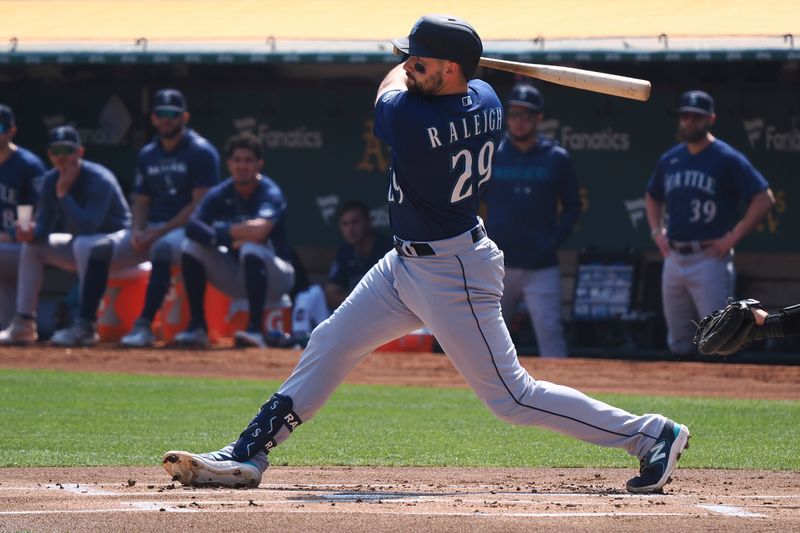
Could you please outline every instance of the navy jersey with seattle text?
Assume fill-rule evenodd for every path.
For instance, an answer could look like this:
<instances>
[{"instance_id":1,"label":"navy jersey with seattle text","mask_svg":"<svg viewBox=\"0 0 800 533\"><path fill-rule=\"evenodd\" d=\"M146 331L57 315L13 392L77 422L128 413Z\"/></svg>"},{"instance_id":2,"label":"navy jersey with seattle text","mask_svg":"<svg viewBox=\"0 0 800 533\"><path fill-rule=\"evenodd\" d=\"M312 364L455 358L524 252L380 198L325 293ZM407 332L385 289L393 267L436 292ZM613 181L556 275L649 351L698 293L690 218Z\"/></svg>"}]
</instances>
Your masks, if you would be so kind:
<instances>
[{"instance_id":1,"label":"navy jersey with seattle text","mask_svg":"<svg viewBox=\"0 0 800 533\"><path fill-rule=\"evenodd\" d=\"M739 152L723 141L717 139L699 153L692 155L684 143L674 146L660 158L648 183L647 190L654 200L664 203L667 216L667 235L669 239L679 241L710 240L719 238L732 229L738 220L738 210L740 201L747 203L757 194L768 188L768 183L758 170Z\"/></svg>"},{"instance_id":2,"label":"navy jersey with seattle text","mask_svg":"<svg viewBox=\"0 0 800 533\"><path fill-rule=\"evenodd\" d=\"M0 166L0 217L3 231L12 231L17 217L16 212L17 205L36 205L41 187L41 177L46 173L46 168L40 159L31 152L18 146Z\"/></svg>"},{"instance_id":3,"label":"navy jersey with seattle text","mask_svg":"<svg viewBox=\"0 0 800 533\"><path fill-rule=\"evenodd\" d=\"M276 255L288 261L291 261L291 251L289 246L286 216L287 203L279 186L271 179L262 175L259 180L256 188L251 196L247 198L243 198L236 192L233 178L229 178L210 189L202 199L193 216L212 226L216 223L235 224L258 218L262 218L271 221L274 226L268 237Z\"/></svg>"},{"instance_id":4,"label":"navy jersey with seattle text","mask_svg":"<svg viewBox=\"0 0 800 533\"><path fill-rule=\"evenodd\" d=\"M470 80L466 94L430 96L395 90L383 93L375 105L374 135L391 146L391 165L388 197L392 229L397 237L405 240L428 241L449 238L469 230L477 224L480 193L492 176L492 162L503 128L503 108L496 94L490 85L480 80Z\"/></svg>"},{"instance_id":5,"label":"navy jersey with seattle text","mask_svg":"<svg viewBox=\"0 0 800 533\"><path fill-rule=\"evenodd\" d=\"M486 228L489 236L504 253L506 267L536 269L554 266L559 262L555 250L565 241L579 218L581 206L577 179L574 172L569 153L550 138L540 135L536 144L525 152L520 152L508 137L504 138L497 150L492 179L484 194L488 210Z\"/></svg>"},{"instance_id":6,"label":"navy jersey with seattle text","mask_svg":"<svg viewBox=\"0 0 800 533\"><path fill-rule=\"evenodd\" d=\"M59 199L56 193L56 184L60 175L57 169L52 169L44 175L41 193L36 213L35 240L42 241L51 233L57 230L76 235L108 234L130 227L131 213L124 195L114 174L103 165L82 159L80 172L68 193Z\"/></svg>"},{"instance_id":7,"label":"navy jersey with seattle text","mask_svg":"<svg viewBox=\"0 0 800 533\"><path fill-rule=\"evenodd\" d=\"M197 188L210 188L220 181L220 158L216 149L212 144L192 130L187 128L175 149L169 152L165 151L158 137L139 151L135 184L135 192L150 198L148 221L155 223L168 221L192 201L192 189Z\"/></svg>"}]
</instances>

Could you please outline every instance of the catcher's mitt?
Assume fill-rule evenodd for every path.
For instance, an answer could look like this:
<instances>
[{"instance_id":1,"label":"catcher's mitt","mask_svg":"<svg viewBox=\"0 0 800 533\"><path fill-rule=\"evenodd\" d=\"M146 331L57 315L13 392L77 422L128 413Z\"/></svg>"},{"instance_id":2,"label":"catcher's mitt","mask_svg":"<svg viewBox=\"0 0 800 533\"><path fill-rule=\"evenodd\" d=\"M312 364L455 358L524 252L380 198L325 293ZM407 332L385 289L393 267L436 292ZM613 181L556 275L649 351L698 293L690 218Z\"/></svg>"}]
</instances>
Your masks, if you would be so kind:
<instances>
[{"instance_id":1,"label":"catcher's mitt","mask_svg":"<svg viewBox=\"0 0 800 533\"><path fill-rule=\"evenodd\" d=\"M742 349L755 339L757 326L751 308L763 309L758 300L750 299L745 299L734 302L730 300L727 306L723 309L715 311L701 320L697 327L694 342L701 354L707 354L730 355Z\"/></svg>"}]
</instances>

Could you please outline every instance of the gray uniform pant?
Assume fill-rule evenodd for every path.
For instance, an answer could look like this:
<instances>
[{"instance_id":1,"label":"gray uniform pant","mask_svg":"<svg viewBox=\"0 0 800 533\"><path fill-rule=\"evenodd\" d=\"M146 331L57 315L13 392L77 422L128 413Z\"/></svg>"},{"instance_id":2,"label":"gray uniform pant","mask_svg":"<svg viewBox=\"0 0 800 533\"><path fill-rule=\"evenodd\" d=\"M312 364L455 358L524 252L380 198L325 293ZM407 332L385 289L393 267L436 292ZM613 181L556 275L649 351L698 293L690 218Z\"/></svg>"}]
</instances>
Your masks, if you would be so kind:
<instances>
[{"instance_id":1,"label":"gray uniform pant","mask_svg":"<svg viewBox=\"0 0 800 533\"><path fill-rule=\"evenodd\" d=\"M15 312L18 270L20 262L22 244L18 243L2 243L0 246L0 328L5 329L9 324Z\"/></svg>"},{"instance_id":2,"label":"gray uniform pant","mask_svg":"<svg viewBox=\"0 0 800 533\"><path fill-rule=\"evenodd\" d=\"M183 245L183 253L189 254L205 266L208 281L220 291L233 298L246 298L247 292L242 265L245 258L249 255L255 255L264 261L267 269L267 288L266 305L271 306L283 305L294 282L294 269L291 263L277 256L271 246L249 242L242 244L237 258L226 252L221 251L217 248L203 245L186 238Z\"/></svg>"},{"instance_id":3,"label":"gray uniform pant","mask_svg":"<svg viewBox=\"0 0 800 533\"><path fill-rule=\"evenodd\" d=\"M696 329L692 322L726 305L728 297L733 295L735 276L732 252L727 258L720 260L706 256L703 251L683 256L673 251L665 258L662 276L662 291L663 307L668 330L667 335L668 346L673 353L686 354L694 352L693 337Z\"/></svg>"},{"instance_id":4,"label":"gray uniform pant","mask_svg":"<svg viewBox=\"0 0 800 533\"><path fill-rule=\"evenodd\" d=\"M365 276L335 313L315 329L294 371L277 392L292 397L294 412L304 421L312 418L352 369L377 347L424 325L430 329L457 370L493 414L509 423L545 427L595 444L621 448L640 458L653 445L665 423L665 418L655 414L637 416L589 397L574 389L535 379L521 366L501 314L500 301L504 269L502 251L487 237L474 244L468 232L453 238L429 243L437 255L422 257L403 257L393 250L386 254ZM279 443L289 435L285 427L274 438Z\"/></svg>"},{"instance_id":5,"label":"gray uniform pant","mask_svg":"<svg viewBox=\"0 0 800 533\"><path fill-rule=\"evenodd\" d=\"M142 252L138 252L134 250L131 244L132 231L125 229L125 234L121 240L115 245L114 249L113 262L119 264L131 266L150 260L158 260L169 261L174 264L180 264L181 250L182 244L185 238L185 233L184 228L176 228L167 233L155 241L151 246L149 250ZM160 226L164 224L148 224L148 229Z\"/></svg>"},{"instance_id":6,"label":"gray uniform pant","mask_svg":"<svg viewBox=\"0 0 800 533\"><path fill-rule=\"evenodd\" d=\"M152 252L169 253L174 259L179 256L180 244L184 239L183 229L173 230L154 243L150 251L136 252L130 245L131 231L126 229L109 234L100 234L77 236L69 234L49 234L47 242L23 244L20 254L16 308L18 313L32 315L36 309L42 284L45 264L71 271L77 271L81 287L84 279L92 247L104 241L111 241L113 245L113 252L110 265L110 275L148 260Z\"/></svg>"},{"instance_id":7,"label":"gray uniform pant","mask_svg":"<svg viewBox=\"0 0 800 533\"><path fill-rule=\"evenodd\" d=\"M534 270L514 268L505 269L503 294L501 300L503 316L507 324L509 324L520 298L523 297L530 316L537 340L540 356L545 357L566 357L568 353L561 316L561 291L560 268L556 266Z\"/></svg>"}]
</instances>

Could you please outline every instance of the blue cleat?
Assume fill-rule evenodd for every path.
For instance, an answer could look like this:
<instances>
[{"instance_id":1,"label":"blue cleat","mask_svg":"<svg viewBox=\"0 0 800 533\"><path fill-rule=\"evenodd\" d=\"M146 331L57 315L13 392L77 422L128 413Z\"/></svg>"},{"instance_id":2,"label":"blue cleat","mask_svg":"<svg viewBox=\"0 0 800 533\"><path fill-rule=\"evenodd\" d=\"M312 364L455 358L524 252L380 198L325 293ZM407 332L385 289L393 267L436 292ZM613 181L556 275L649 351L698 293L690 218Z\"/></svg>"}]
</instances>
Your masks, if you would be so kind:
<instances>
[{"instance_id":1,"label":"blue cleat","mask_svg":"<svg viewBox=\"0 0 800 533\"><path fill-rule=\"evenodd\" d=\"M688 441L690 437L690 433L687 427L668 420L656 442L640 460L640 467L639 476L629 479L626 485L627 490L632 493L647 493L660 492L665 484L671 481L670 477L683 451L688 448Z\"/></svg>"}]
</instances>

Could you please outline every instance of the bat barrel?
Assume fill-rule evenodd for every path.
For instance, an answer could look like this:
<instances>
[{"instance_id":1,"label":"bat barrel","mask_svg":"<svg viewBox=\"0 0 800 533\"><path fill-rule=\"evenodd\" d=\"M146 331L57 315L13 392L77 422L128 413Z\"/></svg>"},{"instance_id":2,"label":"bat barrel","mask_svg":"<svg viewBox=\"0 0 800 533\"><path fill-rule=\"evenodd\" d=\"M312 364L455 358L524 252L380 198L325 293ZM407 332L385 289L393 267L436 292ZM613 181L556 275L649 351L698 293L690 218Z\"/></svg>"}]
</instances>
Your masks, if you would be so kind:
<instances>
[{"instance_id":1,"label":"bat barrel","mask_svg":"<svg viewBox=\"0 0 800 533\"><path fill-rule=\"evenodd\" d=\"M480 65L486 67L510 72L562 85L594 92L643 101L648 101L651 90L651 85L649 81L645 80L568 67L524 63L486 58L481 58Z\"/></svg>"}]
</instances>

